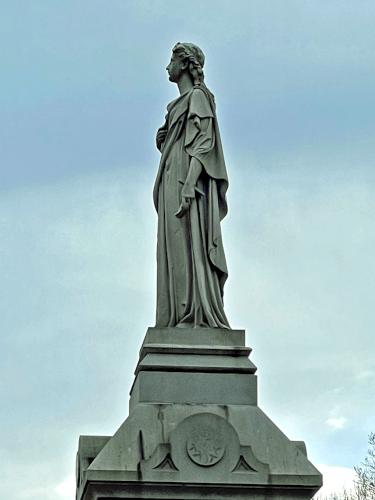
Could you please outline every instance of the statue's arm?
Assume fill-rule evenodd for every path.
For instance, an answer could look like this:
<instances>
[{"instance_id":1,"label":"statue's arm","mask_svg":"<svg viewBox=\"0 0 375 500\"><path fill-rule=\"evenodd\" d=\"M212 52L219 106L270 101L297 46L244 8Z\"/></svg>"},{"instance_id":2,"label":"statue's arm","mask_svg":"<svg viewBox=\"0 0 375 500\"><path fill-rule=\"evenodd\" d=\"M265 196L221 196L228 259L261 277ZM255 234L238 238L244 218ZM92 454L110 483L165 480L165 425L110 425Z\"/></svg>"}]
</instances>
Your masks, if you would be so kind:
<instances>
[{"instance_id":1,"label":"statue's arm","mask_svg":"<svg viewBox=\"0 0 375 500\"><path fill-rule=\"evenodd\" d=\"M188 173L184 184L181 191L181 203L179 209L176 214L177 217L182 217L188 212L190 204L191 199L195 198L196 192L196 186L203 169L201 162L195 157L191 156ZM205 135L211 124L211 118L203 118L195 117L194 124L198 129L197 133L198 137L201 134Z\"/></svg>"},{"instance_id":2,"label":"statue's arm","mask_svg":"<svg viewBox=\"0 0 375 500\"><path fill-rule=\"evenodd\" d=\"M211 125L212 119L210 118L200 118L196 116L193 121L194 125L197 130L196 141L197 145L196 148L192 147L191 150L192 155L190 161L189 167L188 174L181 192L182 197L191 198L195 198L195 188L200 175L202 171L202 165L200 161L194 156L194 149L200 150L201 146L199 138L202 137L204 143L207 137L207 133Z\"/></svg>"},{"instance_id":3,"label":"statue's arm","mask_svg":"<svg viewBox=\"0 0 375 500\"><path fill-rule=\"evenodd\" d=\"M163 126L158 129L156 136L156 146L159 151L162 151L162 147L166 137L168 130L167 122L165 122Z\"/></svg>"},{"instance_id":4,"label":"statue's arm","mask_svg":"<svg viewBox=\"0 0 375 500\"><path fill-rule=\"evenodd\" d=\"M180 206L178 210L175 215L179 218L183 217L188 211L190 206L191 199L195 198L195 190L197 182L202 171L202 165L200 161L196 158L192 157L190 161L189 171L185 182L182 188L181 193L181 201Z\"/></svg>"},{"instance_id":5,"label":"statue's arm","mask_svg":"<svg viewBox=\"0 0 375 500\"><path fill-rule=\"evenodd\" d=\"M190 161L189 169L187 177L181 192L181 196L187 198L195 198L195 188L199 177L202 171L202 165L200 161L196 158L192 157Z\"/></svg>"}]
</instances>

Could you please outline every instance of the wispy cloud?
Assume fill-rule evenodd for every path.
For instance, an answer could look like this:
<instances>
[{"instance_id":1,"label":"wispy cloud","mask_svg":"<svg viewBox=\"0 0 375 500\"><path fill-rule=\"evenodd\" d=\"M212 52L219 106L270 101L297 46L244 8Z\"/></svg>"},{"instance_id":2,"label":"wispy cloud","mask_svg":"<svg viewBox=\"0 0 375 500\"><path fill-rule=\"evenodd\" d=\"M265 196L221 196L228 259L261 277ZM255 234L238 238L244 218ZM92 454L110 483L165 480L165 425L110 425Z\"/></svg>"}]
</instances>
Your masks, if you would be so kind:
<instances>
[{"instance_id":1,"label":"wispy cloud","mask_svg":"<svg viewBox=\"0 0 375 500\"><path fill-rule=\"evenodd\" d=\"M344 489L349 491L353 488L353 484L355 476L355 473L353 469L345 467L340 467L331 465L323 464L316 465L323 476L323 486L314 498L317 500L327 498L332 494L336 494L340 495Z\"/></svg>"},{"instance_id":2,"label":"wispy cloud","mask_svg":"<svg viewBox=\"0 0 375 500\"><path fill-rule=\"evenodd\" d=\"M368 382L375 379L375 371L373 370L367 369L369 370L363 370L358 372L355 377L358 381L363 382Z\"/></svg>"},{"instance_id":3,"label":"wispy cloud","mask_svg":"<svg viewBox=\"0 0 375 500\"><path fill-rule=\"evenodd\" d=\"M347 420L345 417L341 416L342 417L332 417L328 418L325 422L328 426L336 430L343 429L345 426L347 422Z\"/></svg>"},{"instance_id":4,"label":"wispy cloud","mask_svg":"<svg viewBox=\"0 0 375 500\"><path fill-rule=\"evenodd\" d=\"M75 476L72 474L67 477L60 483L56 486L55 490L56 492L59 496L59 500L71 500L76 497L75 496L76 485Z\"/></svg>"}]
</instances>

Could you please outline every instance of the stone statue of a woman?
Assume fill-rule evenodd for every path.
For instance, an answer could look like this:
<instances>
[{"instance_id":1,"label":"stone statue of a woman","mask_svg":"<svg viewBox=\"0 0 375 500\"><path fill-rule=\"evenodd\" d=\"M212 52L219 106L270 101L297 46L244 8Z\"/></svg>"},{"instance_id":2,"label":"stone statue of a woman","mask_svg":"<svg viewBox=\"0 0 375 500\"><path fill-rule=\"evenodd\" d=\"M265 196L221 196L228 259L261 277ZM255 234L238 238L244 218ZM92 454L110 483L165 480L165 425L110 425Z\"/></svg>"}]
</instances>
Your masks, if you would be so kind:
<instances>
[{"instance_id":1,"label":"stone statue of a woman","mask_svg":"<svg viewBox=\"0 0 375 500\"><path fill-rule=\"evenodd\" d=\"M170 81L177 84L180 96L168 105L165 124L158 130L156 138L157 147L161 152L161 160L154 187L154 201L158 216L157 271L157 300L156 327L206 327L229 328L223 305L223 289L227 274L227 269L221 234L220 222L227 213L226 194L228 182L216 115L214 97L203 82L204 55L200 48L190 43L177 43L173 49L171 60L167 68Z\"/></svg>"}]
</instances>

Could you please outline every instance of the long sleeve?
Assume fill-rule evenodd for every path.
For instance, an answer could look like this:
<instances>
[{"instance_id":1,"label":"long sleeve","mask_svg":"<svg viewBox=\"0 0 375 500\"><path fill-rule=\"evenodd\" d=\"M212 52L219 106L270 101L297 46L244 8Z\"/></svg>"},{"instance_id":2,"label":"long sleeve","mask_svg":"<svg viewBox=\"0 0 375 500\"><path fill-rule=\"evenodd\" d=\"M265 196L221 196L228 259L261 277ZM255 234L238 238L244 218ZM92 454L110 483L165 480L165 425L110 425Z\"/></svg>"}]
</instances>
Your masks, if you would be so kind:
<instances>
[{"instance_id":1,"label":"long sleeve","mask_svg":"<svg viewBox=\"0 0 375 500\"><path fill-rule=\"evenodd\" d=\"M217 198L217 202L219 209L219 218L223 219L227 212L226 193L228 185L228 179L215 110L207 92L200 88L194 88L191 95L187 117L185 140L184 146L187 153L191 158L196 158L201 164L206 174L212 179L216 181Z\"/></svg>"},{"instance_id":2,"label":"long sleeve","mask_svg":"<svg viewBox=\"0 0 375 500\"><path fill-rule=\"evenodd\" d=\"M192 156L194 156L207 153L214 146L214 138L213 121L214 115L206 96L201 89L194 89L192 93L187 118L185 141L185 147L188 153Z\"/></svg>"}]
</instances>

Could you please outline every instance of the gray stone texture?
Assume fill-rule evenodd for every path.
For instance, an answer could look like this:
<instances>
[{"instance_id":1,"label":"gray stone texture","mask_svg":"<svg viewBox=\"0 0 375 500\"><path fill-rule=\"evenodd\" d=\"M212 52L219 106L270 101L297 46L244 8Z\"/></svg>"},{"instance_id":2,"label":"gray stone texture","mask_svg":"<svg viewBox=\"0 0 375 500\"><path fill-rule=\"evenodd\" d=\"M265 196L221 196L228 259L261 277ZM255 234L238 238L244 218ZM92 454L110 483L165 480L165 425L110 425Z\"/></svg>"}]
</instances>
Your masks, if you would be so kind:
<instances>
[{"instance_id":1,"label":"gray stone texture","mask_svg":"<svg viewBox=\"0 0 375 500\"><path fill-rule=\"evenodd\" d=\"M204 83L204 54L200 48L190 43L178 43L172 50L172 57L166 69L170 80L177 85L180 96L168 104L165 122L157 132L156 143L161 155L153 192L155 208L158 214L156 325L160 327L206 327L229 328L229 323L224 311L223 290L228 273L221 232L221 221L227 213L226 191L229 185L217 118L214 96Z\"/></svg>"},{"instance_id":2,"label":"gray stone texture","mask_svg":"<svg viewBox=\"0 0 375 500\"><path fill-rule=\"evenodd\" d=\"M291 442L262 411L257 405L255 367L248 358L250 349L246 348L244 331L212 329L149 328L141 348L135 379L131 392L129 416L112 437L81 436L77 460L77 500L86 500L119 498L192 499L211 498L215 500L234 498L243 499L310 499L320 486L323 478L307 458L304 442Z\"/></svg>"},{"instance_id":3,"label":"gray stone texture","mask_svg":"<svg viewBox=\"0 0 375 500\"><path fill-rule=\"evenodd\" d=\"M158 216L156 328L149 328L141 348L130 397L129 415L113 437L80 436L77 460L77 500L144 499L167 500L310 499L322 484L322 476L308 460L304 443L290 441L257 406L257 389L256 368L249 358L251 350L245 346L245 331L230 329L223 305L223 288L228 274L221 234L221 221L227 213L226 195L228 180L220 138L213 95L204 82L204 55L199 47L188 43L179 43L173 48L171 61L167 67L170 81L177 84L180 96L168 105L165 124L157 131L156 144L162 155L154 187L154 201Z\"/></svg>"}]
</instances>

